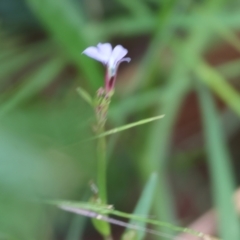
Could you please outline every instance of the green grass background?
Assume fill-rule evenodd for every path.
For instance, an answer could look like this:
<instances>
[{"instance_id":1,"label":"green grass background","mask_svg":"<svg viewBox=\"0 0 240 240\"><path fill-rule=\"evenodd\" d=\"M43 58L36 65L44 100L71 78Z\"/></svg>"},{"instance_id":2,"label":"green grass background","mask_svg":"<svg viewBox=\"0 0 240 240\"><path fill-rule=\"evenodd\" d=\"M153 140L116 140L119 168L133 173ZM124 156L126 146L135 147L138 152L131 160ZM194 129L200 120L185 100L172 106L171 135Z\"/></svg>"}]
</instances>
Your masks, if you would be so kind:
<instances>
[{"instance_id":1,"label":"green grass background","mask_svg":"<svg viewBox=\"0 0 240 240\"><path fill-rule=\"evenodd\" d=\"M240 240L240 228L238 216L234 209L233 194L239 182L239 151L231 146L239 144L240 95L238 90L240 71L240 2L236 0L113 0L2 0L0 4L0 193L0 239L100 239L100 235L92 235L92 229L85 217L65 213L40 203L39 200L56 199L87 201L91 195L89 180L96 181L96 162L95 141L83 141L93 136L91 125L94 120L94 112L79 96L76 90L79 85L93 96L104 81L104 68L99 63L80 54L87 47L102 42L121 44L130 50L128 56L132 58L131 63L120 67L116 90L110 109L108 123L109 129L165 113L165 118L108 137L108 182L109 202L121 211L152 216L159 220L184 227L211 207L217 208L219 238L227 240ZM136 239L165 239L140 233ZM117 239L122 230L114 227L113 234ZM152 185L140 195L146 183ZM186 126L192 130L186 136ZM161 227L161 232L172 232ZM199 127L190 127L197 122Z\"/></svg>"}]
</instances>

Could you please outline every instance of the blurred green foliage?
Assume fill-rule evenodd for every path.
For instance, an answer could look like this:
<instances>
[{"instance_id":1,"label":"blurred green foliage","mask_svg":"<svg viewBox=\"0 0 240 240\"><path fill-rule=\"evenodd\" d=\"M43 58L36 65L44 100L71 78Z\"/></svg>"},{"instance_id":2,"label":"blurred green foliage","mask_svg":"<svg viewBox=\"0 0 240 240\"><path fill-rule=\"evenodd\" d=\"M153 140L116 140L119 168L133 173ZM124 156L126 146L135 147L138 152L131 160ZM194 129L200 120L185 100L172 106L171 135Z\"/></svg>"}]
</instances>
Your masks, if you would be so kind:
<instances>
[{"instance_id":1,"label":"blurred green foliage","mask_svg":"<svg viewBox=\"0 0 240 240\"><path fill-rule=\"evenodd\" d=\"M240 2L236 0L190 0L186 1L168 0L78 0L2 0L0 4L0 122L0 239L58 239L60 234L70 240L79 239L85 234L85 239L95 239L84 227L84 220L80 217L75 217L62 213L40 203L40 199L58 199L87 200L91 193L88 186L90 180L96 181L96 157L94 141L82 141L92 136L91 126L94 121L94 112L78 95L76 90L79 85L94 95L97 89L103 85L104 71L100 64L82 55L81 52L88 46L103 42L110 42L123 45L128 48L132 63L121 70L118 79L118 84L109 115L109 127L115 127L157 115L166 114L165 119L123 132L109 137L108 154L109 159L108 180L110 203L126 211L132 212L138 201L138 197L145 183L153 172L157 172L158 178L156 195L151 206L157 219L181 225L177 192L186 189L191 202L198 202L198 185L194 186L189 182L197 176L192 171L202 172L196 166L205 153L211 188L212 206L216 207L218 212L219 234L222 239L240 240L239 221L232 202L232 196L237 184L236 180L239 176L232 171L234 162L229 152L229 144L233 134L239 133L240 97L237 87L240 74L240 40L238 34L240 27ZM181 127L177 124L179 117L185 114L183 107L193 91L200 99L198 112L196 103L188 112L196 112L195 120L204 122L202 130L193 129L190 137L182 136L178 148L173 140ZM140 198L135 212L147 214L152 197L152 192L148 195ZM182 187L175 192L170 183L174 174L175 168L181 179ZM179 169L175 160L180 154L187 170ZM190 143L193 135L199 135L202 141ZM198 214L211 205L209 201L199 208ZM223 125L225 111L230 112L227 123ZM221 101L221 110L215 103L217 99ZM186 148L180 149L185 142L189 143ZM192 119L185 118L190 127ZM228 52L232 52L233 57L228 57ZM191 219L196 218L197 214L192 214ZM139 205L147 211L139 210ZM194 150L198 154L191 154Z\"/></svg>"}]
</instances>

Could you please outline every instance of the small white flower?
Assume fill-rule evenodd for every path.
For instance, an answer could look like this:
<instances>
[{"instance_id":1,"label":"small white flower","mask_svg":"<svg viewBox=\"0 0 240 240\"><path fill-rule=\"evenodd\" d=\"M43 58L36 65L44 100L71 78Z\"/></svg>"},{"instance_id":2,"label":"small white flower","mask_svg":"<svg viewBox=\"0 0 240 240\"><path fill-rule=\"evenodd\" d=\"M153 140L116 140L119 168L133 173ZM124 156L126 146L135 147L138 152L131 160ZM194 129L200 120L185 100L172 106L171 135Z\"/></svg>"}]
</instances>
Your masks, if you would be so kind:
<instances>
[{"instance_id":1,"label":"small white flower","mask_svg":"<svg viewBox=\"0 0 240 240\"><path fill-rule=\"evenodd\" d=\"M117 45L113 50L110 43L99 43L96 47L92 46L87 48L82 53L96 60L101 62L107 67L107 71L105 81L105 89L107 93L113 90L117 72L118 67L121 62L125 61L130 62L131 59L127 57L128 58L124 58L125 56L128 52L129 51L120 45Z\"/></svg>"}]
</instances>

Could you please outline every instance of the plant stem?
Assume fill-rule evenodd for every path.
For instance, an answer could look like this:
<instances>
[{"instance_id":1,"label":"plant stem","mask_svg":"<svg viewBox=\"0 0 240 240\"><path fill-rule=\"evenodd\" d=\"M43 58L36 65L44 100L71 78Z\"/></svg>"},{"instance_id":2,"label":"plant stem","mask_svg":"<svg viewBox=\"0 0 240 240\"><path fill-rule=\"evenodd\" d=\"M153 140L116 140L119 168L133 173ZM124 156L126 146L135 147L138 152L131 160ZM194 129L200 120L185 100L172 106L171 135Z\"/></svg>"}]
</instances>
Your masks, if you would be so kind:
<instances>
[{"instance_id":1,"label":"plant stem","mask_svg":"<svg viewBox=\"0 0 240 240\"><path fill-rule=\"evenodd\" d=\"M99 199L101 204L107 204L107 182L106 177L107 171L107 167L106 144L106 139L107 138L103 137L98 139L97 144L97 183L99 190L99 194L98 201ZM95 109L96 113L96 117L97 123L96 127L97 131L96 132L97 136L104 133L105 132L105 128L104 126L107 119L107 115L108 109L110 103L110 99L101 88L97 93ZM105 240L112 240L110 223L93 219L93 222L97 231L101 234L104 239Z\"/></svg>"},{"instance_id":2,"label":"plant stem","mask_svg":"<svg viewBox=\"0 0 240 240\"><path fill-rule=\"evenodd\" d=\"M103 204L106 204L107 202L107 195L106 178L107 168L106 149L106 141L105 137L101 137L103 138L99 138L97 143L98 167L98 172L97 181L99 189L99 195L101 200ZM104 132L104 128L101 128L98 133L98 134L102 134Z\"/></svg>"}]
</instances>

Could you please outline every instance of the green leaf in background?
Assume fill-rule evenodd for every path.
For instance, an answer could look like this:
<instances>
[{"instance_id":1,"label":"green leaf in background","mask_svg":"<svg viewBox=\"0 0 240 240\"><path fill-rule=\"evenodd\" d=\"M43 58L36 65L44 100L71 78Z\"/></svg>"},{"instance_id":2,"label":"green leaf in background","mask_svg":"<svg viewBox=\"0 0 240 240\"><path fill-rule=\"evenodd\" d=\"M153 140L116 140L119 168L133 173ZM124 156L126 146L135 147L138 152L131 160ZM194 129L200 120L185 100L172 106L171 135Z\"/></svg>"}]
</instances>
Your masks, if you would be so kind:
<instances>
[{"instance_id":1,"label":"green leaf in background","mask_svg":"<svg viewBox=\"0 0 240 240\"><path fill-rule=\"evenodd\" d=\"M212 184L212 188L214 201L216 205L217 214L218 228L221 238L223 239L240 240L240 225L238 217L233 202L233 196L236 185L234 181L234 177L233 172L230 165L231 163L231 159L228 152L222 130L214 100L209 90L205 86L198 84L198 90L202 113L203 122L205 135L205 144L207 149L208 157L208 162Z\"/></svg>"},{"instance_id":2,"label":"green leaf in background","mask_svg":"<svg viewBox=\"0 0 240 240\"><path fill-rule=\"evenodd\" d=\"M144 17L152 16L151 15L151 13L147 7L146 3L142 1L134 0L130 1L126 0L116 0L120 3L130 11L132 15L136 18L142 19L144 15Z\"/></svg>"},{"instance_id":3,"label":"green leaf in background","mask_svg":"<svg viewBox=\"0 0 240 240\"><path fill-rule=\"evenodd\" d=\"M82 98L85 102L86 102L91 106L93 106L93 101L91 97L88 92L83 89L84 88L79 87L76 89L78 93Z\"/></svg>"},{"instance_id":4,"label":"green leaf in background","mask_svg":"<svg viewBox=\"0 0 240 240\"><path fill-rule=\"evenodd\" d=\"M155 196L158 178L156 173L153 173L150 177L139 199L136 207L133 213L135 216L139 215L142 217L147 217L151 208L153 201ZM123 236L122 235L122 240L142 240L145 236L146 232L143 231L139 232L130 229L126 230L125 231L125 232ZM146 223L143 222L141 223L136 222L138 221L132 220L128 223L131 225L137 225L137 223L140 228L146 228Z\"/></svg>"},{"instance_id":5,"label":"green leaf in background","mask_svg":"<svg viewBox=\"0 0 240 240\"><path fill-rule=\"evenodd\" d=\"M5 233L10 237L5 239L44 239L48 240L53 239L52 234L47 231L39 231L39 229L48 230L51 223L51 220L46 212L44 205L34 200L44 196L54 197L66 196L66 191L74 186L76 178L72 178L77 165L70 159L67 161L62 161L54 156L47 154L39 145L35 144L33 140L25 135L20 135L10 126L6 126L1 120L0 135L0 213L0 233ZM19 123L15 121L16 126Z\"/></svg>"},{"instance_id":6,"label":"green leaf in background","mask_svg":"<svg viewBox=\"0 0 240 240\"><path fill-rule=\"evenodd\" d=\"M84 21L80 11L77 11L77 6L75 6L73 1L51 0L28 0L26 1L51 35L63 46L69 56L73 59L75 63L83 72L94 90L95 90L101 86L102 79L101 74L99 70L98 63L82 55L81 54L86 47L93 44L93 41L84 30ZM94 44L100 41L98 38L96 42L94 39Z\"/></svg>"},{"instance_id":7,"label":"green leaf in background","mask_svg":"<svg viewBox=\"0 0 240 240\"><path fill-rule=\"evenodd\" d=\"M219 23L219 22L212 20L213 21L209 21L206 23L212 25L213 29L214 30L225 40L231 44L236 50L240 52L240 41L236 34L232 31L230 30L226 27Z\"/></svg>"},{"instance_id":8,"label":"green leaf in background","mask_svg":"<svg viewBox=\"0 0 240 240\"><path fill-rule=\"evenodd\" d=\"M79 239L82 232L89 239L88 226L84 225L81 220L91 216L104 236L108 235L107 225L114 224L130 229L129 233L141 238L147 233L155 235L150 239L174 239L175 232L189 232L203 240L211 238L193 231L171 225L180 224L175 209L182 211L172 195L172 189L169 183L169 163L175 162L173 156L176 145L172 138L175 133L175 127L184 99L189 93L192 81L196 76L219 96L234 113L228 119L226 129L228 136L232 136L229 130L234 119L238 122L240 115L240 95L237 90L239 75L239 54L240 46L238 35L240 28L240 0L183 1L173 0L166 1L152 0L143 1L133 0L8 0L0 2L1 25L0 30L0 108L1 124L5 124L12 132L12 137L20 132L17 143L9 138L7 133L1 132L0 159L0 188L0 216L0 232L6 234L0 237L5 239L12 234L18 239L40 239L53 240L60 235L67 235L68 240ZM42 197L46 197L45 192L57 198L52 192L64 192L69 190L69 195L63 195L67 199L79 199L79 188L85 188L88 180L95 177L95 141L85 142L80 140L92 138L89 123L93 117L93 111L77 95L75 91L77 85L86 87L89 94L80 88L77 93L92 106L92 92L102 85L104 77L101 71L101 64L80 54L84 49L104 40L117 44L123 44L129 51L132 62L126 69L120 69L128 81L123 82L122 94L116 95L109 111L109 120L113 129L103 133L112 141L107 147L113 153L109 162L112 170L108 177L108 185L112 185L110 195L115 205L122 204L121 208L129 208L129 188L134 199L136 192L131 190L140 184L133 181L130 188L127 183L131 179L141 179L143 186L153 171L157 171L158 182L153 197L148 184L139 201L134 214L130 214L87 203L62 203L61 209L82 215L75 215L71 229L66 218L63 227L47 216L43 225L37 223L41 215L30 214L39 208L26 201L19 205L18 193L25 198L33 199L37 190ZM206 145L212 162L210 174L213 180L213 189L212 194L219 210L220 232L225 240L239 240L238 224L230 200L234 188L233 173L228 170L230 159L227 155L225 138L218 134L220 127L214 126L215 121L218 117L204 89L201 93L204 99L202 115L205 120ZM208 201L199 202L192 192L202 192L186 186L189 199L197 209L197 213L189 209L184 217L196 217ZM37 23L25 32L12 33L19 24L22 17L24 28L34 19L38 19L41 24L41 28ZM148 125L140 125L154 120L145 117L166 114L162 121L156 121ZM184 156L195 150L193 144L183 149L178 149ZM188 166L189 172L200 171L195 165L196 155ZM38 151L31 153L35 141L37 146L44 146L41 155ZM154 208L154 215L158 219L147 219L149 207ZM213 60L214 66L216 62L224 62L224 66L214 68L206 63ZM113 178L122 170L125 172L124 181L118 184L120 177ZM201 185L205 194L209 195L208 182ZM178 198L185 185L178 184L176 194ZM24 147L20 144L26 137L31 144ZM39 94L51 83L51 91ZM22 13L23 6L32 18L26 17ZM198 130L193 129L191 119L187 119L188 129ZM62 168L56 182L55 173L57 168ZM178 124L176 133L186 131ZM2 30L5 26L6 19L10 20L9 28ZM133 220L128 223L118 219L122 217ZM110 135L127 129L131 129L123 134ZM189 144L185 135L180 144ZM152 224L155 230L146 228L146 224ZM76 79L81 82L72 84L69 80ZM40 192L37 185L36 181L42 182ZM5 198L6 194L11 196L12 203ZM73 167L65 168L73 159ZM133 118L143 120L133 123ZM177 174L182 174L182 169L177 169ZM71 189L71 184L76 184L76 188ZM233 87L228 79L234 80ZM238 134L239 122L235 128ZM191 181L191 174L185 176ZM198 115L193 121L199 122ZM34 235L29 232L28 228L33 230ZM118 233L113 232L114 240ZM154 202L151 207L151 195ZM193 112L190 107L187 113ZM69 236L65 233L69 228ZM62 212L65 217L70 215ZM45 100L51 97L51 102ZM35 234L38 230L42 234Z\"/></svg>"},{"instance_id":9,"label":"green leaf in background","mask_svg":"<svg viewBox=\"0 0 240 240\"><path fill-rule=\"evenodd\" d=\"M2 60L0 63L0 72L1 80L10 75L11 74L16 73L16 72L32 63L34 59L40 59L49 55L52 54L53 50L55 50L53 45L51 42L45 41L43 42L38 44L34 44L34 45L23 49L19 49L19 51L18 51L7 58ZM7 49L8 53L11 49Z\"/></svg>"},{"instance_id":10,"label":"green leaf in background","mask_svg":"<svg viewBox=\"0 0 240 240\"><path fill-rule=\"evenodd\" d=\"M240 116L240 97L238 92L222 77L220 73L219 73L213 68L208 65L204 62L200 62L198 63L200 64L196 65L195 70L200 80L204 82L207 85L221 97L224 102L230 107Z\"/></svg>"},{"instance_id":11,"label":"green leaf in background","mask_svg":"<svg viewBox=\"0 0 240 240\"><path fill-rule=\"evenodd\" d=\"M38 92L40 91L56 78L55 77L59 74L63 67L65 63L66 62L60 59L53 59L49 61L48 61L42 66L38 69L31 73L26 77L24 75L24 79L23 84L19 90L10 99L0 106L0 117L3 116L18 105L19 104L33 96Z\"/></svg>"},{"instance_id":12,"label":"green leaf in background","mask_svg":"<svg viewBox=\"0 0 240 240\"><path fill-rule=\"evenodd\" d=\"M87 222L88 219L86 217L79 215L72 215L72 219L69 226L65 240L76 240L83 239L84 232ZM84 197L81 197L83 201L87 201L89 198L89 192L87 191L84 195Z\"/></svg>"},{"instance_id":13,"label":"green leaf in background","mask_svg":"<svg viewBox=\"0 0 240 240\"><path fill-rule=\"evenodd\" d=\"M230 61L229 61L217 67L217 70L219 73L220 74L228 79L231 79L236 78L240 76L240 60L238 59Z\"/></svg>"},{"instance_id":14,"label":"green leaf in background","mask_svg":"<svg viewBox=\"0 0 240 240\"><path fill-rule=\"evenodd\" d=\"M164 221L168 221L173 223L175 218L175 213L172 195L171 191L168 184L167 177L167 162L169 154L170 146L171 135L176 118L179 108L182 103L184 98L190 87L190 83L184 69L180 65L173 73L171 81L169 84L163 100L159 102L158 113L163 112L167 115L161 122L156 122L152 125L148 135L146 141L144 152L141 160L140 171L143 179L146 179L147 177L152 171L157 170L159 179L158 188L156 196L157 196L154 202L155 209L155 213L160 219Z\"/></svg>"},{"instance_id":15,"label":"green leaf in background","mask_svg":"<svg viewBox=\"0 0 240 240\"><path fill-rule=\"evenodd\" d=\"M102 236L106 239L108 239L111 233L110 224L108 222L104 221L100 220L102 219L93 218L92 221L93 224L96 229L97 231L98 229L98 232L102 234Z\"/></svg>"}]
</instances>

